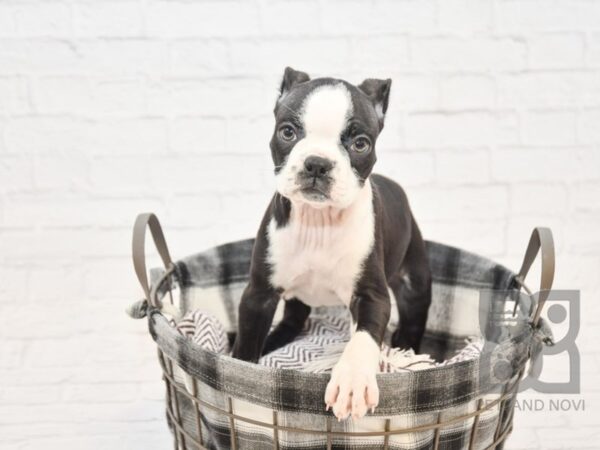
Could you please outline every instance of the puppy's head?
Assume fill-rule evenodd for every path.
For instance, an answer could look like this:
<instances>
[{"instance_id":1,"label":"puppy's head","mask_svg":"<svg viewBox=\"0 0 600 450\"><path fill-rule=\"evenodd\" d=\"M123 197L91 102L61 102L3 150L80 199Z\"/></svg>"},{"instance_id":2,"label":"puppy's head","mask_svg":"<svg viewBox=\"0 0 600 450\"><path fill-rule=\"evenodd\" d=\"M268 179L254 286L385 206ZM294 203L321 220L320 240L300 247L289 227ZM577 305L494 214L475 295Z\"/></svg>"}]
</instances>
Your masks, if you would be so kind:
<instances>
[{"instance_id":1,"label":"puppy's head","mask_svg":"<svg viewBox=\"0 0 600 450\"><path fill-rule=\"evenodd\" d=\"M287 67L285 71L278 100L274 110L276 122L275 130L270 145L275 168L277 191L294 202L306 203L318 208L329 206L342 209L351 205L364 185L376 161L375 146L376 140L383 127L384 119L388 104L391 80L366 79L358 87L342 80L327 78L312 79L305 73Z\"/></svg>"}]
</instances>

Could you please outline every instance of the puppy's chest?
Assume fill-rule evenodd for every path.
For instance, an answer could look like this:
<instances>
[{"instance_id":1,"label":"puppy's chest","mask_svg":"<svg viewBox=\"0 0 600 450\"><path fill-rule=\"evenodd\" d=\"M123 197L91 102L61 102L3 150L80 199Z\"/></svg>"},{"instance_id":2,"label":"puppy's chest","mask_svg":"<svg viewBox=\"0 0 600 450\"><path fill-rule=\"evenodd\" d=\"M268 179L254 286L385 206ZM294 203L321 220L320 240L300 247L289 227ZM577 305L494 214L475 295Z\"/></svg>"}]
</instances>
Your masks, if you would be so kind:
<instances>
[{"instance_id":1,"label":"puppy's chest","mask_svg":"<svg viewBox=\"0 0 600 450\"><path fill-rule=\"evenodd\" d=\"M336 222L335 218L325 217L326 212L316 212L320 217L294 217L285 227L277 228L273 222L269 228L269 261L271 265L271 281L272 285L283 290L283 299L297 298L310 306L328 306L342 304L349 305L354 291L355 285L362 272L363 265L372 248L374 239L373 218L371 213L366 214L363 220L352 220Z\"/></svg>"}]
</instances>

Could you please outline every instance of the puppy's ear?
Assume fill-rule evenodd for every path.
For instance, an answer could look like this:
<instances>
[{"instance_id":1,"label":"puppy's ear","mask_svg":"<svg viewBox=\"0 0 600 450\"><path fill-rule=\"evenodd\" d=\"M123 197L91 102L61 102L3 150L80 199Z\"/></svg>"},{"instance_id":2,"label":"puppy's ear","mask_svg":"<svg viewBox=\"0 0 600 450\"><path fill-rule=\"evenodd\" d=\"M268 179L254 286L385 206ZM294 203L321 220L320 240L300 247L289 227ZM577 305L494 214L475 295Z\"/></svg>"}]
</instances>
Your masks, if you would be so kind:
<instances>
[{"instance_id":1,"label":"puppy's ear","mask_svg":"<svg viewBox=\"0 0 600 450\"><path fill-rule=\"evenodd\" d=\"M286 67L280 89L280 96L284 95L294 86L300 83L305 82L311 80L308 74L304 72L295 70L290 67Z\"/></svg>"},{"instance_id":2,"label":"puppy's ear","mask_svg":"<svg viewBox=\"0 0 600 450\"><path fill-rule=\"evenodd\" d=\"M382 80L380 79L366 79L357 87L362 91L370 98L374 105L381 124L383 124L383 120L388 107L390 90L392 81L391 79Z\"/></svg>"}]
</instances>

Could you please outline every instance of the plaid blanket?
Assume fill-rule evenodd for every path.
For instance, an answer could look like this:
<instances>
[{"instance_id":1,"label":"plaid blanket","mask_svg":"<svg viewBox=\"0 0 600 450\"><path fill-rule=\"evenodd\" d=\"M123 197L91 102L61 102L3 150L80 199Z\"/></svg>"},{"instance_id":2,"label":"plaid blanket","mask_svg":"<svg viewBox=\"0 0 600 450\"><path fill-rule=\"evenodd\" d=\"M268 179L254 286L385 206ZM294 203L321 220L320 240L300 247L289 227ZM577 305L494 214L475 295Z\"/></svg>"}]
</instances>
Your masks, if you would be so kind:
<instances>
[{"instance_id":1,"label":"plaid blanket","mask_svg":"<svg viewBox=\"0 0 600 450\"><path fill-rule=\"evenodd\" d=\"M356 421L328 421L332 414L324 409L323 394L330 375L248 363L220 354L220 344L214 341L213 351L196 344L173 328L166 317L157 309L145 310L144 304L139 304L130 312L139 317L147 314L150 333L162 352L188 375L196 379L195 396L226 411L230 405L236 415L271 424L276 410L278 425L325 431L328 423L332 431L382 431L388 418L390 429L413 427L447 420L473 412L479 403L496 399L506 385L515 382L537 340L528 319L532 306L528 297L521 298L517 309L523 315L509 320L497 321L514 308L517 286L513 272L485 258L441 244L429 242L427 246L433 278L433 297L422 350L438 362L450 359L469 337L478 336L484 343L480 356L422 370L378 374L380 403L374 413ZM172 288L176 288L180 308L185 314L200 309L217 318L230 341L235 332L238 301L247 280L253 241L245 240L220 246L177 262ZM233 447L230 436L231 418L207 408L200 408L203 446L210 449L228 449ZM501 431L505 429L512 416L514 397L502 407L497 404L484 412L476 423L476 450L492 444L499 420ZM235 449L275 449L273 430L241 420L235 420ZM450 449L468 448L474 422L472 418L452 422L442 429L439 438L439 448ZM326 449L327 441L324 435L280 431L277 438L279 449ZM425 449L431 447L434 437L433 429L417 432L390 435L388 444L390 449ZM333 449L374 449L383 446L383 437L357 437L333 436ZM176 394L183 425L189 436L199 439L195 417L196 408L186 395ZM166 293L167 285L157 286L162 271L156 269L151 275L160 295Z\"/></svg>"}]
</instances>

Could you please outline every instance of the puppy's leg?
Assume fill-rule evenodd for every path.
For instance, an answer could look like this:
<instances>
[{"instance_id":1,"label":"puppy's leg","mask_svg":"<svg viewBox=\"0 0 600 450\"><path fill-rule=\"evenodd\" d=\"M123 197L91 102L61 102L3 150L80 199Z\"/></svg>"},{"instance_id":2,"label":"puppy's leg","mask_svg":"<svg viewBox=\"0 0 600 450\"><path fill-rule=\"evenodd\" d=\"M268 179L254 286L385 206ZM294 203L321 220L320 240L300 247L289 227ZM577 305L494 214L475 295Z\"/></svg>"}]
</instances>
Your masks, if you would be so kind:
<instances>
[{"instance_id":1,"label":"puppy's leg","mask_svg":"<svg viewBox=\"0 0 600 450\"><path fill-rule=\"evenodd\" d=\"M265 340L271 326L273 318L279 298L279 296L275 290L268 286L255 282L251 281L244 291L239 308L238 327L238 331L232 352L232 356L246 361L257 362L262 353Z\"/></svg>"},{"instance_id":2,"label":"puppy's leg","mask_svg":"<svg viewBox=\"0 0 600 450\"><path fill-rule=\"evenodd\" d=\"M405 259L400 270L393 278L388 281L396 299L400 318L399 328L392 335L392 346L406 349L411 348L416 352L418 352L425 329L429 307L431 303L431 275L427 258L425 247L417 228L408 247Z\"/></svg>"},{"instance_id":3,"label":"puppy's leg","mask_svg":"<svg viewBox=\"0 0 600 450\"><path fill-rule=\"evenodd\" d=\"M331 378L325 393L325 401L327 408L331 407L338 420L346 419L350 414L355 418L363 417L369 409L374 410L379 401L379 392L376 379L379 363L380 347L390 315L390 302L384 280L381 286L377 286L374 290L372 286L366 290L367 295L359 293L351 306L353 321L356 325L356 330L335 367L333 368Z\"/></svg>"},{"instance_id":4,"label":"puppy's leg","mask_svg":"<svg viewBox=\"0 0 600 450\"><path fill-rule=\"evenodd\" d=\"M282 320L268 336L264 347L263 354L267 354L293 341L297 335L301 332L305 322L310 314L311 308L296 298L285 301L284 315Z\"/></svg>"}]
</instances>

